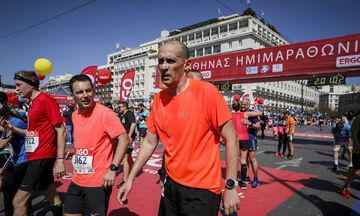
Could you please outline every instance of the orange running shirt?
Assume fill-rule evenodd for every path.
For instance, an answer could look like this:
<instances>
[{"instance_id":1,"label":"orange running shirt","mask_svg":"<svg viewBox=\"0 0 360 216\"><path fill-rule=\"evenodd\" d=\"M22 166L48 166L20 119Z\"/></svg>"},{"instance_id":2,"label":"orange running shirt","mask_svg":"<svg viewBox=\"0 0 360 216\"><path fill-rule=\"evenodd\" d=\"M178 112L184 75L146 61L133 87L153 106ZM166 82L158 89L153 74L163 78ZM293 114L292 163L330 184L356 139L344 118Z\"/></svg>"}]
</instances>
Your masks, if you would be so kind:
<instances>
[{"instance_id":1,"label":"orange running shirt","mask_svg":"<svg viewBox=\"0 0 360 216\"><path fill-rule=\"evenodd\" d=\"M101 187L102 181L104 176L109 169L113 158L113 139L121 134L126 132L119 119L114 111L98 103L96 103L92 112L86 115L81 114L78 109L73 113L72 118L74 129L75 144L73 149L81 149L80 153L89 151L88 152L93 152L92 165L94 172L90 174L77 174L74 168L72 180L77 185L85 187ZM83 163L84 159L82 159Z\"/></svg>"},{"instance_id":2,"label":"orange running shirt","mask_svg":"<svg viewBox=\"0 0 360 216\"><path fill-rule=\"evenodd\" d=\"M288 129L290 134L294 134L295 132L295 121L293 117L289 116L288 115L288 120L286 122L286 126ZM290 125L291 125L293 126L291 132L290 129Z\"/></svg>"},{"instance_id":3,"label":"orange running shirt","mask_svg":"<svg viewBox=\"0 0 360 216\"><path fill-rule=\"evenodd\" d=\"M166 89L155 95L154 101L150 115L146 123L149 131L154 134L158 134L165 148L165 166L167 173L175 182L188 187L207 189L214 193L221 194L222 177L221 172L219 146L219 128L228 121L232 119L231 113L223 97L214 85L209 83L190 79L187 89L178 95L171 98L169 95L169 89Z\"/></svg>"}]
</instances>

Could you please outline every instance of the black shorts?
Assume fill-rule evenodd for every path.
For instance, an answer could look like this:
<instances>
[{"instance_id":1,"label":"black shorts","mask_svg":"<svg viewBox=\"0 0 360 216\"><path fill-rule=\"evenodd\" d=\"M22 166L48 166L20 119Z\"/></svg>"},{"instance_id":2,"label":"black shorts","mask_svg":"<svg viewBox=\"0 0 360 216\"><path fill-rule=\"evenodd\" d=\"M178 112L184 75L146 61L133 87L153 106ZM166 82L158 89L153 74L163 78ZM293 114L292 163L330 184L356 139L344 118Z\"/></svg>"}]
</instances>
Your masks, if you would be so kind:
<instances>
[{"instance_id":1,"label":"black shorts","mask_svg":"<svg viewBox=\"0 0 360 216\"><path fill-rule=\"evenodd\" d=\"M48 186L54 183L53 170L56 158L46 158L42 159L32 160L28 162L28 166L20 188L20 190L25 191L41 190L45 190Z\"/></svg>"},{"instance_id":2,"label":"black shorts","mask_svg":"<svg viewBox=\"0 0 360 216\"><path fill-rule=\"evenodd\" d=\"M8 160L10 159L11 155L8 153L4 153L6 154L0 154L0 168L4 168L3 167Z\"/></svg>"},{"instance_id":3,"label":"black shorts","mask_svg":"<svg viewBox=\"0 0 360 216\"><path fill-rule=\"evenodd\" d=\"M141 137L145 137L147 132L147 128L139 128L139 136Z\"/></svg>"},{"instance_id":4,"label":"black shorts","mask_svg":"<svg viewBox=\"0 0 360 216\"><path fill-rule=\"evenodd\" d=\"M217 216L219 212L219 207L221 199L221 194L216 194L206 189L193 188L181 185L173 181L171 178L167 177L165 184L164 194L161 198L158 215L161 216L175 216L179 215L200 216Z\"/></svg>"},{"instance_id":5,"label":"black shorts","mask_svg":"<svg viewBox=\"0 0 360 216\"><path fill-rule=\"evenodd\" d=\"M105 216L107 213L110 196L112 191L112 187L105 189L102 187L85 187L79 186L72 182L71 182L68 188L65 202L64 207L64 213L69 214L77 214L90 215Z\"/></svg>"},{"instance_id":6,"label":"black shorts","mask_svg":"<svg viewBox=\"0 0 360 216\"><path fill-rule=\"evenodd\" d=\"M293 134L285 134L284 137L284 141L287 142L293 142Z\"/></svg>"},{"instance_id":7,"label":"black shorts","mask_svg":"<svg viewBox=\"0 0 360 216\"><path fill-rule=\"evenodd\" d=\"M248 149L250 151L256 151L257 149L257 140L239 140L239 148L242 149Z\"/></svg>"},{"instance_id":8,"label":"black shorts","mask_svg":"<svg viewBox=\"0 0 360 216\"><path fill-rule=\"evenodd\" d=\"M353 169L360 169L360 154L352 153L352 157Z\"/></svg>"}]
</instances>

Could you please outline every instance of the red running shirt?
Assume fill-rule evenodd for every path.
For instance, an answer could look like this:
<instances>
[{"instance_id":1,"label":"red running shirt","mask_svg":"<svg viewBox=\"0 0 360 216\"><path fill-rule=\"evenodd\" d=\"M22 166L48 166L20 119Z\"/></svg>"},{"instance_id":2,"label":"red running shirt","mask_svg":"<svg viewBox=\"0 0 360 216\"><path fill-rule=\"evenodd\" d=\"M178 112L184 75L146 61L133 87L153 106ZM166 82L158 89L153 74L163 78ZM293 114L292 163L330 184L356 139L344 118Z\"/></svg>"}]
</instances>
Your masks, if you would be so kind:
<instances>
[{"instance_id":1,"label":"red running shirt","mask_svg":"<svg viewBox=\"0 0 360 216\"><path fill-rule=\"evenodd\" d=\"M28 127L27 131L34 131L38 132L39 140L39 144L34 152L28 152L28 161L39 159L48 158L57 158L57 134L54 128L55 125L63 123L57 102L53 99L46 93L41 92L38 96L33 99L30 109L28 113Z\"/></svg>"},{"instance_id":2,"label":"red running shirt","mask_svg":"<svg viewBox=\"0 0 360 216\"><path fill-rule=\"evenodd\" d=\"M246 119L245 116L245 112L237 112L232 114L233 118L234 125L237 133L238 139L239 140L249 140L248 132L247 129L247 125L245 125L241 123L241 119Z\"/></svg>"}]
</instances>

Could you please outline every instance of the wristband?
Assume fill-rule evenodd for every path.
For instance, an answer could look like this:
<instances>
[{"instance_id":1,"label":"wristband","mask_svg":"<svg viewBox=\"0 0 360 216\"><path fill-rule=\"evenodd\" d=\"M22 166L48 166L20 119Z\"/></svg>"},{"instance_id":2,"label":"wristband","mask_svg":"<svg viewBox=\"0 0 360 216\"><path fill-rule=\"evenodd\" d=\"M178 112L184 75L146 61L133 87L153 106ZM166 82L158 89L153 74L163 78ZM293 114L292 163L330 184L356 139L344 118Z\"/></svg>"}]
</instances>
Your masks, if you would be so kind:
<instances>
[{"instance_id":1,"label":"wristband","mask_svg":"<svg viewBox=\"0 0 360 216\"><path fill-rule=\"evenodd\" d=\"M56 158L58 159L62 159L63 160L65 158Z\"/></svg>"}]
</instances>

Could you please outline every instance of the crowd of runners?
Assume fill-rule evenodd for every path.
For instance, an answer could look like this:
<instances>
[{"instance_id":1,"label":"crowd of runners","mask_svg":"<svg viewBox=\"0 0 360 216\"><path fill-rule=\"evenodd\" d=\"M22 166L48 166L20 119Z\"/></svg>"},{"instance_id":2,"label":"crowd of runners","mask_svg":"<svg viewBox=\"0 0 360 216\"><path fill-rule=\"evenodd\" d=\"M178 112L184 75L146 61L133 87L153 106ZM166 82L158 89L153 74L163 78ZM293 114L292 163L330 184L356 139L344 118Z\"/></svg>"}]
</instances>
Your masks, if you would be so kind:
<instances>
[{"instance_id":1,"label":"crowd of runners","mask_svg":"<svg viewBox=\"0 0 360 216\"><path fill-rule=\"evenodd\" d=\"M237 189L239 185L244 191L249 183L253 189L259 187L258 164L255 154L258 148L257 141L257 131L262 131L262 139L266 127L270 126L278 143L275 155L292 160L295 154L293 141L296 122L289 111L270 118L266 117L263 111L251 109L251 102L248 96L234 95L231 111L221 94L214 85L202 81L201 72L190 69L191 63L187 47L179 41L170 41L161 46L158 55L158 63L162 81L168 88L156 94L150 111L144 104L139 104L136 109L129 107L128 102L121 102L114 107L110 104L103 105L94 101L94 86L91 79L86 75L75 75L69 82L70 92L77 105L77 109L71 106L61 109L49 95L39 90L39 80L36 73L32 71L15 72L14 79L17 92L27 106L15 110L7 105L6 93L0 92L0 130L2 135L0 140L1 190L4 195L5 214L18 216L32 215L32 208L30 202L31 194L35 191L41 191L49 203L54 215L106 215L110 197L119 166L123 166L123 179L118 186L117 198L121 206L127 201L127 196L136 185L132 182L149 159L160 141L164 147L162 166L158 172L163 189L159 208L159 215L218 215L220 205L225 215L236 213L241 207ZM353 113L335 123L331 129L334 136L334 170L338 169L338 153L342 147L349 153L350 171L342 191L343 196L350 197L350 185L356 175L360 174L360 150L359 143L360 117ZM60 199L54 185L55 180L65 175L66 144L74 144L74 152L71 158L74 171L64 200ZM226 165L225 182L222 177L219 147L221 142L225 143ZM130 156L137 140L140 147L136 161ZM319 124L329 124L322 118L318 118ZM248 176L251 165L253 176Z\"/></svg>"}]
</instances>

